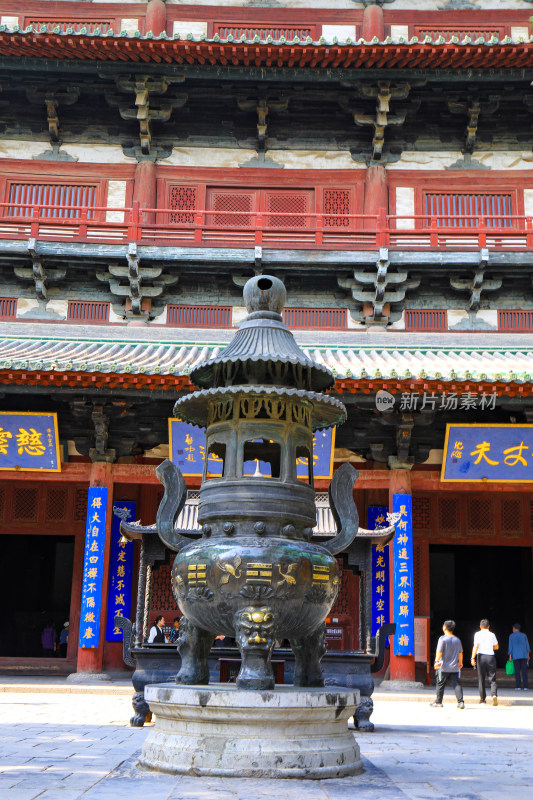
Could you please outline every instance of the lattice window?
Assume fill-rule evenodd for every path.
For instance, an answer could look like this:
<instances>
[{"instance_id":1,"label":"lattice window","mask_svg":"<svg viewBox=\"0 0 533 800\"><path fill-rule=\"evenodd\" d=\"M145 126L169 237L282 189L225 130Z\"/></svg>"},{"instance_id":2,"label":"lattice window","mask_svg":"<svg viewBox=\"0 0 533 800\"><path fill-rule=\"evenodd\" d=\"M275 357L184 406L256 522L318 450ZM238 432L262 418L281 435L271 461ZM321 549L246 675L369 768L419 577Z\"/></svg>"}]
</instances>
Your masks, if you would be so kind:
<instances>
[{"instance_id":1,"label":"lattice window","mask_svg":"<svg viewBox=\"0 0 533 800\"><path fill-rule=\"evenodd\" d=\"M419 616L421 613L421 587L424 577L422 574L422 547L420 544L414 543L413 548L413 579L414 601L414 612L415 616Z\"/></svg>"},{"instance_id":2,"label":"lattice window","mask_svg":"<svg viewBox=\"0 0 533 800\"><path fill-rule=\"evenodd\" d=\"M456 533L460 533L460 501L458 497L444 495L438 498L438 532Z\"/></svg>"},{"instance_id":3,"label":"lattice window","mask_svg":"<svg viewBox=\"0 0 533 800\"><path fill-rule=\"evenodd\" d=\"M520 498L502 498L500 509L500 525L501 533L510 536L519 537L523 535L523 526L522 503Z\"/></svg>"},{"instance_id":4,"label":"lattice window","mask_svg":"<svg viewBox=\"0 0 533 800\"><path fill-rule=\"evenodd\" d=\"M34 487L23 487L21 488L15 488L13 492L12 520L15 521L37 522L38 510L38 489Z\"/></svg>"},{"instance_id":5,"label":"lattice window","mask_svg":"<svg viewBox=\"0 0 533 800\"><path fill-rule=\"evenodd\" d=\"M266 193L266 210L269 214L266 219L266 225L270 228L301 228L309 226L310 221L309 217L301 216L309 213L311 197L309 192L283 192L281 193Z\"/></svg>"},{"instance_id":6,"label":"lattice window","mask_svg":"<svg viewBox=\"0 0 533 800\"><path fill-rule=\"evenodd\" d=\"M415 34L421 40L429 35L434 41L441 37L448 41L454 36L459 38L461 41L468 36L475 42L480 37L488 42L493 35L501 39L504 35L504 31L502 27L494 27L446 28L425 28L415 26Z\"/></svg>"},{"instance_id":7,"label":"lattice window","mask_svg":"<svg viewBox=\"0 0 533 800\"><path fill-rule=\"evenodd\" d=\"M68 499L68 490L63 488L59 488L55 489L49 489L46 493L45 516L45 521L63 521L67 519Z\"/></svg>"},{"instance_id":8,"label":"lattice window","mask_svg":"<svg viewBox=\"0 0 533 800\"><path fill-rule=\"evenodd\" d=\"M290 41L297 37L301 39L305 39L309 36L316 38L316 30L315 26L303 27L287 27L283 26L269 27L252 27L230 26L215 23L214 30L222 39L226 39L230 34L235 39L240 39L244 34L247 39L252 39L257 35L261 40L265 40L270 35L274 41L278 41L282 37Z\"/></svg>"},{"instance_id":9,"label":"lattice window","mask_svg":"<svg viewBox=\"0 0 533 800\"><path fill-rule=\"evenodd\" d=\"M161 566L153 571L151 609L160 611L161 610L177 609L177 605L172 593L171 582L171 566Z\"/></svg>"},{"instance_id":10,"label":"lattice window","mask_svg":"<svg viewBox=\"0 0 533 800\"><path fill-rule=\"evenodd\" d=\"M174 210L182 212L194 212L196 208L198 190L196 186L170 186L169 207ZM177 224L190 224L194 223L194 213L171 213L169 222Z\"/></svg>"},{"instance_id":11,"label":"lattice window","mask_svg":"<svg viewBox=\"0 0 533 800\"><path fill-rule=\"evenodd\" d=\"M16 319L17 299L13 298L0 298L0 319L8 320L9 319Z\"/></svg>"},{"instance_id":12,"label":"lattice window","mask_svg":"<svg viewBox=\"0 0 533 800\"><path fill-rule=\"evenodd\" d=\"M423 309L405 310L405 330L413 330L443 331L447 330L447 313L445 310Z\"/></svg>"},{"instance_id":13,"label":"lattice window","mask_svg":"<svg viewBox=\"0 0 533 800\"><path fill-rule=\"evenodd\" d=\"M107 322L109 319L110 304L106 302L92 301L69 301L68 306L67 319L71 321L98 322Z\"/></svg>"},{"instance_id":14,"label":"lattice window","mask_svg":"<svg viewBox=\"0 0 533 800\"><path fill-rule=\"evenodd\" d=\"M533 330L533 310L498 310L498 328L502 331L514 331L521 332Z\"/></svg>"},{"instance_id":15,"label":"lattice window","mask_svg":"<svg viewBox=\"0 0 533 800\"><path fill-rule=\"evenodd\" d=\"M426 224L431 224L431 218L435 219L438 227L477 228L482 217L487 226L503 228L512 227L512 219L508 219L513 213L513 197L511 193L478 193L474 194L466 193L426 193L425 198L425 212L428 216Z\"/></svg>"},{"instance_id":16,"label":"lattice window","mask_svg":"<svg viewBox=\"0 0 533 800\"><path fill-rule=\"evenodd\" d=\"M74 519L76 521L86 521L87 513L88 492L88 488L82 487L77 487L75 496Z\"/></svg>"},{"instance_id":17,"label":"lattice window","mask_svg":"<svg viewBox=\"0 0 533 800\"><path fill-rule=\"evenodd\" d=\"M252 227L253 221L253 212L255 205L255 192L208 190L207 195L207 206L209 211L216 212L209 215L211 225L217 227L231 227L248 228Z\"/></svg>"},{"instance_id":18,"label":"lattice window","mask_svg":"<svg viewBox=\"0 0 533 800\"><path fill-rule=\"evenodd\" d=\"M413 528L418 531L431 532L432 528L431 509L431 498L427 496L414 495L412 500L413 508Z\"/></svg>"},{"instance_id":19,"label":"lattice window","mask_svg":"<svg viewBox=\"0 0 533 800\"><path fill-rule=\"evenodd\" d=\"M493 512L493 506L492 499L487 497L469 497L467 501L467 512L468 528L467 533L492 533L494 529Z\"/></svg>"},{"instance_id":20,"label":"lattice window","mask_svg":"<svg viewBox=\"0 0 533 800\"><path fill-rule=\"evenodd\" d=\"M27 20L26 26L30 25L40 32L42 27L46 27L46 31L53 32L55 28L59 27L62 33L65 33L68 29L72 29L76 33L80 32L82 28L86 28L88 33L92 34L97 28L101 33L105 33L111 28L111 24L110 20L88 21L48 20Z\"/></svg>"},{"instance_id":21,"label":"lattice window","mask_svg":"<svg viewBox=\"0 0 533 800\"><path fill-rule=\"evenodd\" d=\"M220 328L231 327L232 315L232 308L229 306L209 306L187 305L174 305L172 304L167 306L167 324L182 327L193 327L206 328L213 327Z\"/></svg>"},{"instance_id":22,"label":"lattice window","mask_svg":"<svg viewBox=\"0 0 533 800\"><path fill-rule=\"evenodd\" d=\"M309 309L285 308L283 314L283 318L286 325L291 328L300 329L346 329L346 309L308 308Z\"/></svg>"},{"instance_id":23,"label":"lattice window","mask_svg":"<svg viewBox=\"0 0 533 800\"><path fill-rule=\"evenodd\" d=\"M335 228L347 228L350 224L350 220L348 215L352 213L351 206L351 194L349 190L325 189L323 196L323 205L324 217L323 221L324 227ZM337 216L326 216L332 214Z\"/></svg>"},{"instance_id":24,"label":"lattice window","mask_svg":"<svg viewBox=\"0 0 533 800\"><path fill-rule=\"evenodd\" d=\"M79 218L81 208L90 209L96 205L97 185L83 185L62 183L50 184L25 182L23 183L10 183L8 190L8 202L14 204L7 209L8 215L30 215L35 207L39 207L41 216L55 218ZM87 216L90 220L95 217L95 210L89 210Z\"/></svg>"}]
</instances>

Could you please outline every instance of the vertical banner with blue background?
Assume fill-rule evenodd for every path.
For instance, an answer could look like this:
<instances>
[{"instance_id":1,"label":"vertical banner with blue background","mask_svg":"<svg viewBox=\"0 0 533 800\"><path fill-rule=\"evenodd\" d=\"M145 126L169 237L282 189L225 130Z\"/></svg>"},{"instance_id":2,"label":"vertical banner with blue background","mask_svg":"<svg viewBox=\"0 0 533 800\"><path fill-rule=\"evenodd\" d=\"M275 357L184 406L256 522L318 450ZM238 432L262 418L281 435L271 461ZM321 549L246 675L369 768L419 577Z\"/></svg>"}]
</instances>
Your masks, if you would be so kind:
<instances>
[{"instance_id":1,"label":"vertical banner with blue background","mask_svg":"<svg viewBox=\"0 0 533 800\"><path fill-rule=\"evenodd\" d=\"M372 546L372 636L376 636L378 630L381 626L390 622L390 585L389 562L389 546L380 544ZM378 506L368 506L368 529L373 530L387 526L387 519L388 507Z\"/></svg>"},{"instance_id":2,"label":"vertical banner with blue background","mask_svg":"<svg viewBox=\"0 0 533 800\"><path fill-rule=\"evenodd\" d=\"M127 522L135 519L136 501L120 501L113 505L109 575L106 626L106 641L123 641L123 631L115 626L114 622L115 616L123 616L129 618L131 610L134 546L134 541L121 540L120 525L121 521Z\"/></svg>"},{"instance_id":3,"label":"vertical banner with blue background","mask_svg":"<svg viewBox=\"0 0 533 800\"><path fill-rule=\"evenodd\" d=\"M412 497L408 494L394 494L392 511L401 515L396 525L396 534L392 543L393 551L393 579L392 583L394 618L397 627L394 642L394 653L399 656L408 655L414 655L414 595L413 572L413 536L412 513Z\"/></svg>"},{"instance_id":4,"label":"vertical banner with blue background","mask_svg":"<svg viewBox=\"0 0 533 800\"><path fill-rule=\"evenodd\" d=\"M107 487L89 487L88 494L86 535L85 542L79 638L78 648L97 648L99 641L103 572L105 549L107 498Z\"/></svg>"}]
</instances>

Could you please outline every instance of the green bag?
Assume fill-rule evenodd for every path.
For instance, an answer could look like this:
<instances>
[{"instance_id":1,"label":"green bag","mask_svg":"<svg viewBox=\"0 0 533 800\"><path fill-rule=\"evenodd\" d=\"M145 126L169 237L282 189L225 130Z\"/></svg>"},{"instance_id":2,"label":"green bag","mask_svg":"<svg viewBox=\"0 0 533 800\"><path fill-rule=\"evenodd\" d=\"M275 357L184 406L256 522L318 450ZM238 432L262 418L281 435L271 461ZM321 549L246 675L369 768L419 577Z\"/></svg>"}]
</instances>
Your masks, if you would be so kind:
<instances>
[{"instance_id":1,"label":"green bag","mask_svg":"<svg viewBox=\"0 0 533 800\"><path fill-rule=\"evenodd\" d=\"M506 665L505 672L506 670L506 675L511 676L515 675L515 668L514 661L510 660L506 661Z\"/></svg>"}]
</instances>

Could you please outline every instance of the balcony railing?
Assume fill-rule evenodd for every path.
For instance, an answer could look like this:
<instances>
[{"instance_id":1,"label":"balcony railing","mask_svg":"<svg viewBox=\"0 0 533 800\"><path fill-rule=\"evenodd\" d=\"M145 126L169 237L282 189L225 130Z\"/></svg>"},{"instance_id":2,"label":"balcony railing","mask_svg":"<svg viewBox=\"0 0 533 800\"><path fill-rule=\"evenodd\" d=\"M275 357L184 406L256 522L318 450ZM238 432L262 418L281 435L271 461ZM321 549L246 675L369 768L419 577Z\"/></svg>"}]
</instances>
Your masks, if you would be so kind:
<instances>
[{"instance_id":1,"label":"balcony railing","mask_svg":"<svg viewBox=\"0 0 533 800\"><path fill-rule=\"evenodd\" d=\"M267 248L340 250L376 250L382 247L400 250L474 250L485 248L507 251L533 251L533 218L519 215L462 216L388 215L383 208L377 215L344 214L290 213L290 219L301 218L305 224L283 226L283 214L276 212L216 212L216 225L213 210L189 211L179 214L177 209L141 209L136 202L131 208L90 207L47 205L30 206L11 202L0 204L0 239L34 239L42 241L79 242L98 244L124 244L135 242L140 245L231 248L261 246Z\"/></svg>"}]
</instances>

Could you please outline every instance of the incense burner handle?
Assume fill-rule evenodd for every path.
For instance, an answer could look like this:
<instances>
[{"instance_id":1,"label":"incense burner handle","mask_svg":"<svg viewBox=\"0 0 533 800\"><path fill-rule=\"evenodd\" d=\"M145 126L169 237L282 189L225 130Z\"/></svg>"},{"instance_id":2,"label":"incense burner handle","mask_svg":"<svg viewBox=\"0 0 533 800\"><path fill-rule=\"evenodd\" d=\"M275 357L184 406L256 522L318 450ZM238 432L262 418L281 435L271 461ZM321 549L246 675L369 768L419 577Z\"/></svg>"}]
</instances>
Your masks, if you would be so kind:
<instances>
[{"instance_id":1,"label":"incense burner handle","mask_svg":"<svg viewBox=\"0 0 533 800\"><path fill-rule=\"evenodd\" d=\"M186 485L182 474L178 467L167 458L156 468L156 475L163 485L165 491L157 512L156 521L157 532L162 542L172 551L177 552L191 541L177 532L174 526L185 503L187 492Z\"/></svg>"},{"instance_id":2,"label":"incense burner handle","mask_svg":"<svg viewBox=\"0 0 533 800\"><path fill-rule=\"evenodd\" d=\"M344 463L334 474L329 490L329 496L330 506L338 531L337 535L322 545L330 554L335 555L346 549L356 537L359 529L359 519L357 509L353 499L353 486L359 475L356 469L349 463Z\"/></svg>"}]
</instances>

